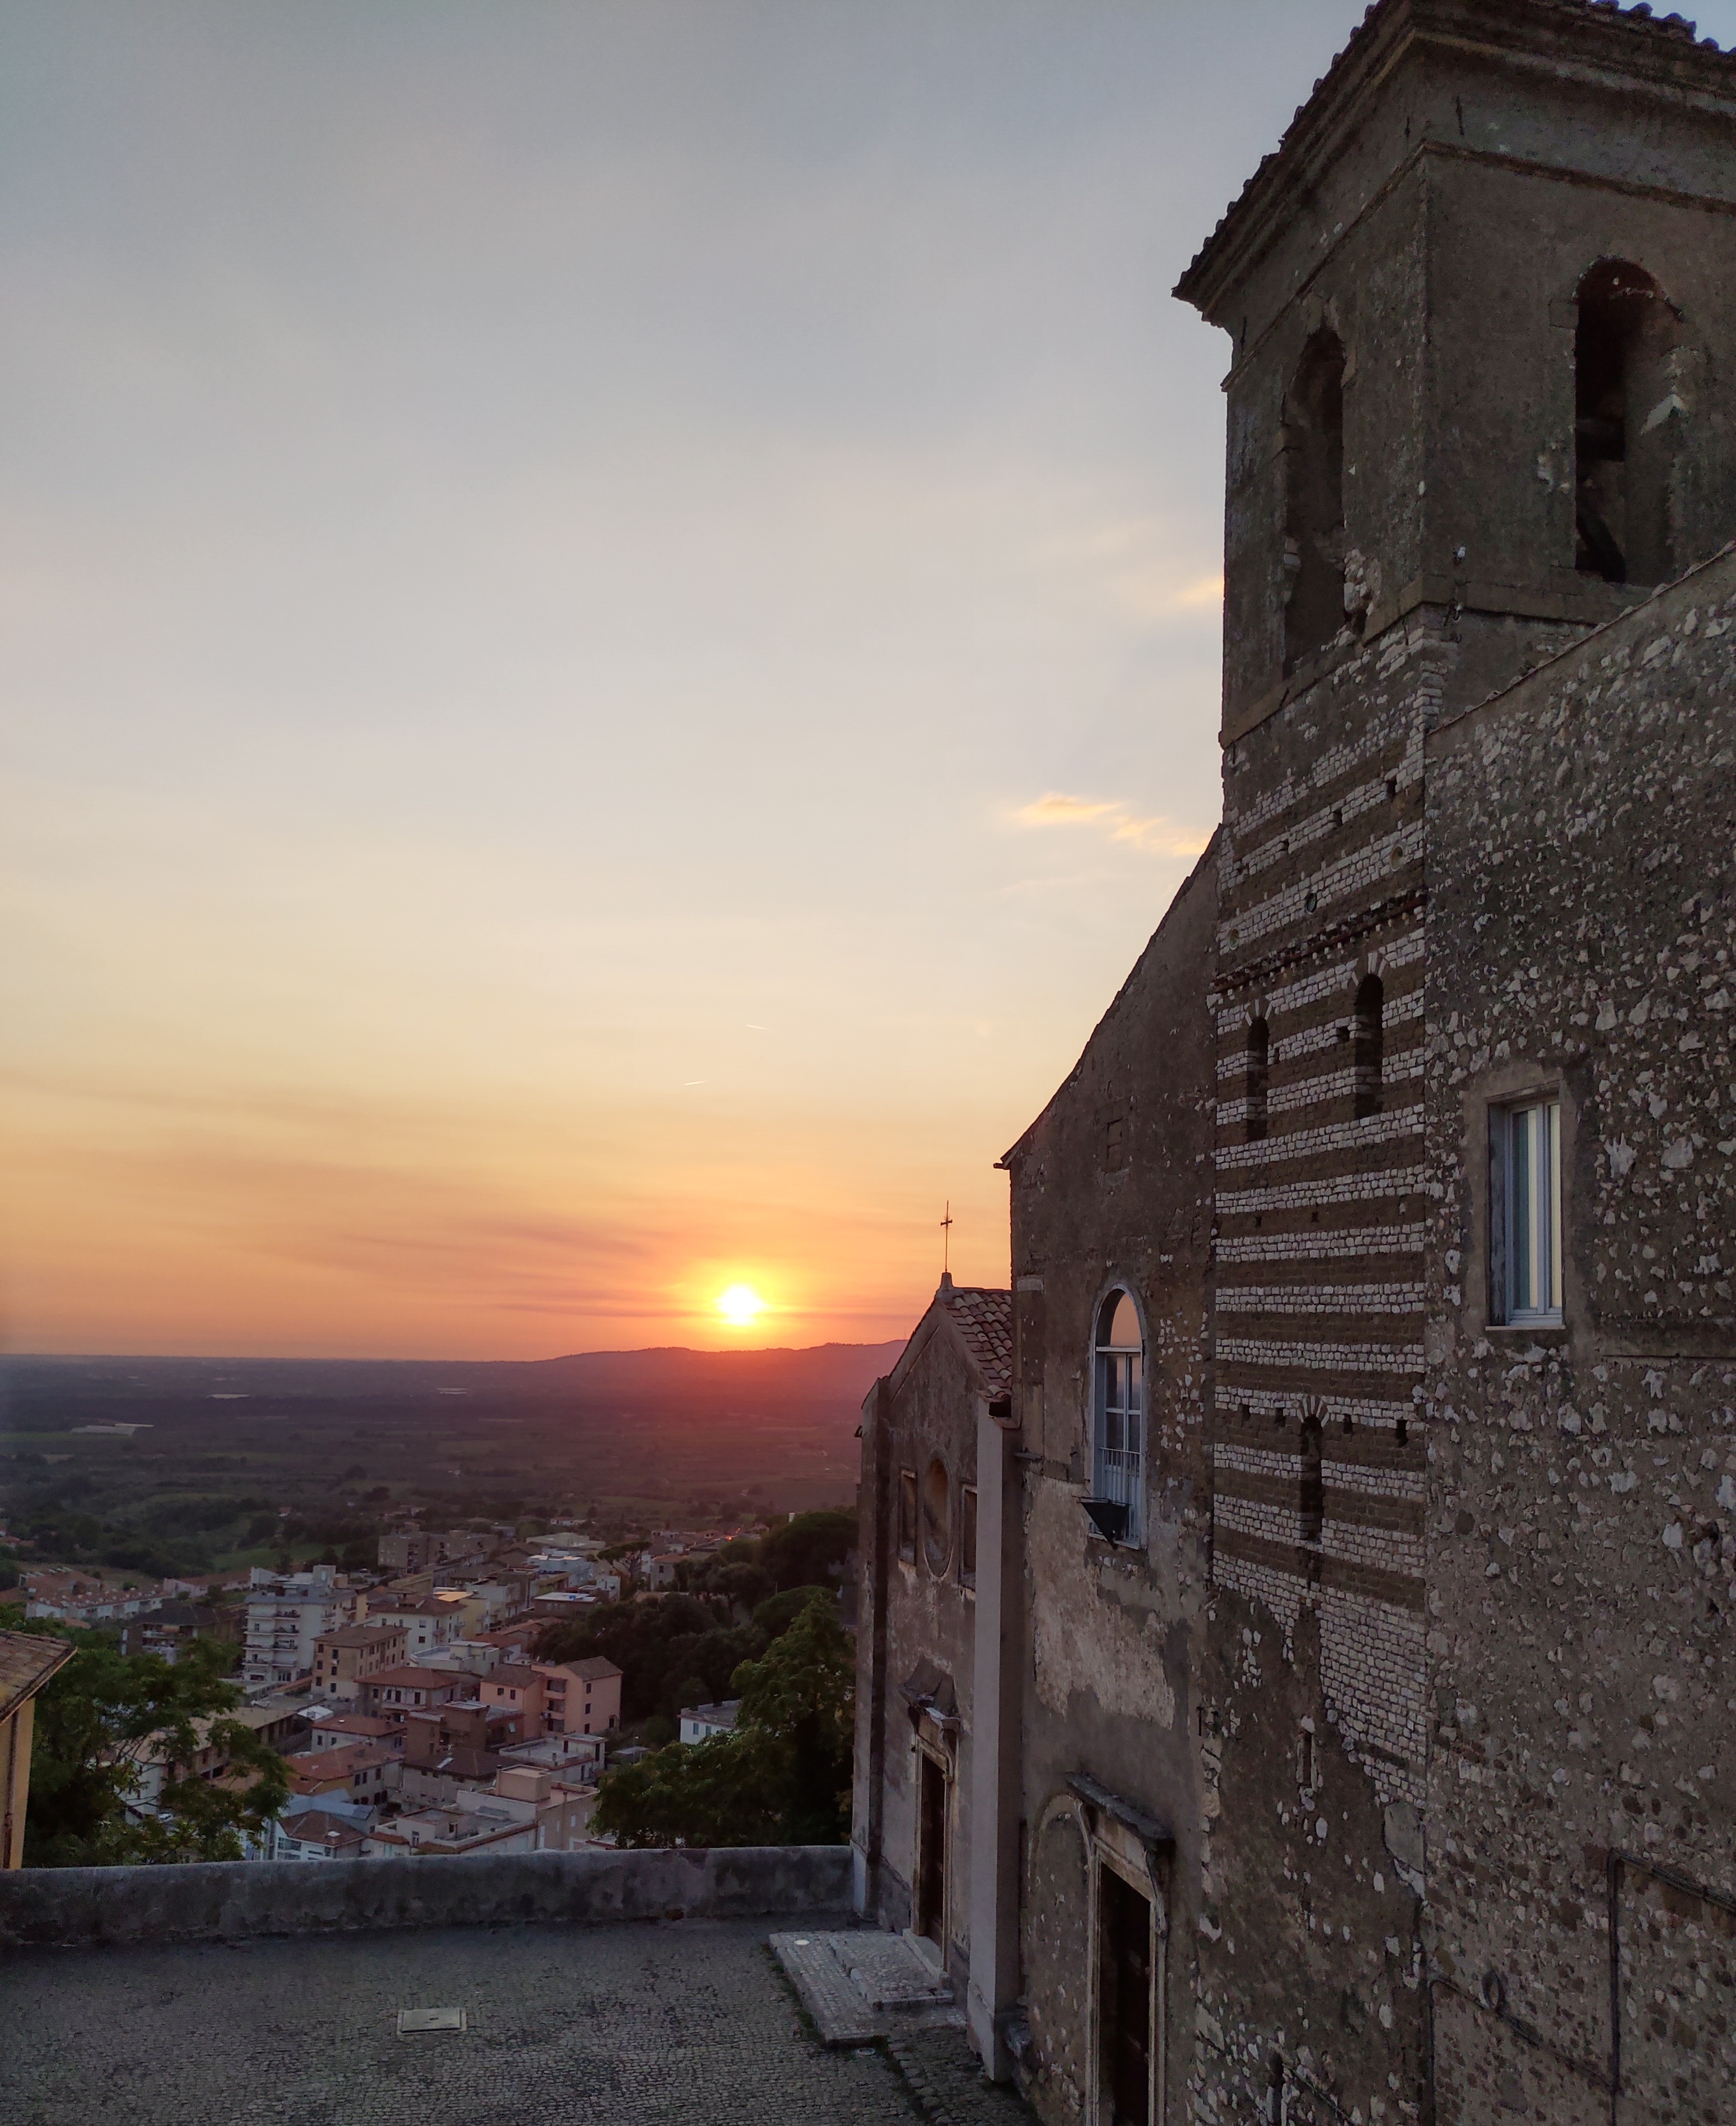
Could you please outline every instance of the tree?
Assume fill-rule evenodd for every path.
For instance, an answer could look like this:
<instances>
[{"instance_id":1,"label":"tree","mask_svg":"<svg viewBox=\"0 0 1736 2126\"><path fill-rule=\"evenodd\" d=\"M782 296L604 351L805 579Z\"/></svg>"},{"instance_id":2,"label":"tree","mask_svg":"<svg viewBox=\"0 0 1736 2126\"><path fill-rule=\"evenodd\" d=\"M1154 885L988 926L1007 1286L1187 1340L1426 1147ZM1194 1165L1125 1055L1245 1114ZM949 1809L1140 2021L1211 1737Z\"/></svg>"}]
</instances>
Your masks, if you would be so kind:
<instances>
[{"instance_id":1,"label":"tree","mask_svg":"<svg viewBox=\"0 0 1736 2126\"><path fill-rule=\"evenodd\" d=\"M810 1599L818 1594L835 1605L837 1598L833 1590L809 1585L776 1594L761 1602L752 1613L752 1623L768 1642L781 1637L805 1610Z\"/></svg>"},{"instance_id":2,"label":"tree","mask_svg":"<svg viewBox=\"0 0 1736 2126\"><path fill-rule=\"evenodd\" d=\"M243 1833L257 1836L288 1798L283 1760L232 1715L242 1694L222 1674L226 1650L218 1642L195 1639L172 1664L155 1655L122 1656L106 1635L60 1631L51 1635L75 1637L78 1648L38 1696L25 1855L27 1867L231 1859L243 1858ZM162 1763L166 1774L153 1812L130 1812L151 1762ZM235 1775L219 1783L201 1779L191 1768L205 1747L224 1752ZM34 1631L17 1613L0 1611L0 1625Z\"/></svg>"},{"instance_id":3,"label":"tree","mask_svg":"<svg viewBox=\"0 0 1736 2126\"><path fill-rule=\"evenodd\" d=\"M845 1557L857 1542L856 1517L848 1513L828 1510L804 1513L773 1528L762 1542L760 1562L771 1576L776 1589L780 1592L805 1585L822 1585L841 1580Z\"/></svg>"},{"instance_id":4,"label":"tree","mask_svg":"<svg viewBox=\"0 0 1736 2126\"><path fill-rule=\"evenodd\" d=\"M680 1709L670 1701L689 1679L700 1679L710 1696L721 1696L742 1661L762 1650L764 1641L752 1628L718 1625L706 1604L688 1595L675 1595L606 1605L584 1617L548 1626L535 1642L538 1659L561 1661L601 1654L623 1671L623 1717L630 1722Z\"/></svg>"},{"instance_id":5,"label":"tree","mask_svg":"<svg viewBox=\"0 0 1736 2126\"><path fill-rule=\"evenodd\" d=\"M734 1732L696 1745L670 1744L642 1762L607 1772L599 1783L594 1826L625 1846L837 1844L847 1837L854 1703L854 1655L831 1594L821 1590L760 1659L743 1663L732 1680L742 1703Z\"/></svg>"}]
</instances>

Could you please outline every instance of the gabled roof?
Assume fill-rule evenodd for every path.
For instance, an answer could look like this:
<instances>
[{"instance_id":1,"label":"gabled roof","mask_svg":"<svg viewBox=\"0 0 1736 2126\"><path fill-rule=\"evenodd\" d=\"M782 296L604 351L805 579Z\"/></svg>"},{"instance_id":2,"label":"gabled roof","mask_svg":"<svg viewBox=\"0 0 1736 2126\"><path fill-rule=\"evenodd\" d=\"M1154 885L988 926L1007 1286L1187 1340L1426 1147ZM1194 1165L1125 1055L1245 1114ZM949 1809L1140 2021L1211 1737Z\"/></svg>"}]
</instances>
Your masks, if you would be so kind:
<instances>
[{"instance_id":1,"label":"gabled roof","mask_svg":"<svg viewBox=\"0 0 1736 2126\"><path fill-rule=\"evenodd\" d=\"M957 1330L988 1394L996 1396L1011 1388L1013 1358L1013 1326L1012 1292L1006 1289L955 1286L945 1277L936 1298Z\"/></svg>"},{"instance_id":2,"label":"gabled roof","mask_svg":"<svg viewBox=\"0 0 1736 2126\"><path fill-rule=\"evenodd\" d=\"M933 1335L942 1327L955 1339L984 1394L994 1399L1011 1392L1012 1367L1012 1315L1010 1290L956 1285L945 1274L941 1285L887 1378L894 1388L899 1386Z\"/></svg>"},{"instance_id":3,"label":"gabled roof","mask_svg":"<svg viewBox=\"0 0 1736 2126\"><path fill-rule=\"evenodd\" d=\"M57 1637L25 1632L0 1632L0 1718L4 1718L33 1696L76 1650L73 1642Z\"/></svg>"}]
</instances>

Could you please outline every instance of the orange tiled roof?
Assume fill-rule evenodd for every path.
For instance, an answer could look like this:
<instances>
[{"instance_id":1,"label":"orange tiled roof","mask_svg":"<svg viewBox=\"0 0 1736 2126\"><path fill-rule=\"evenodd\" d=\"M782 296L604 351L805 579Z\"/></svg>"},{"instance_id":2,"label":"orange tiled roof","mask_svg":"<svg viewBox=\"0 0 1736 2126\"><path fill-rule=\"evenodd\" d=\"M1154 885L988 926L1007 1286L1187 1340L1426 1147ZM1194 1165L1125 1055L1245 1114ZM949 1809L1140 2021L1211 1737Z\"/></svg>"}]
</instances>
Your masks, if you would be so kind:
<instances>
[{"instance_id":1,"label":"orange tiled roof","mask_svg":"<svg viewBox=\"0 0 1736 2126\"><path fill-rule=\"evenodd\" d=\"M955 1286L946 1282L936 1294L936 1302L944 1307L960 1334L991 1396L1010 1391L1012 1375L1013 1332L1012 1293L1007 1289Z\"/></svg>"}]
</instances>

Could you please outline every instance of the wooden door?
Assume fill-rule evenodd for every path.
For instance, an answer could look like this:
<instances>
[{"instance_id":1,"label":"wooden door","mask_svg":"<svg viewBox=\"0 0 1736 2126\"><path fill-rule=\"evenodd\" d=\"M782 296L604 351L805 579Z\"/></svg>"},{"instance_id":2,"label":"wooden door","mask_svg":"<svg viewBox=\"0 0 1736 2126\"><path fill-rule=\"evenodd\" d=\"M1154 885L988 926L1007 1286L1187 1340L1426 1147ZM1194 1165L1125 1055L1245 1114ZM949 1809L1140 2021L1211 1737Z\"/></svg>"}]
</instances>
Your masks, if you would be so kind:
<instances>
[{"instance_id":1,"label":"wooden door","mask_svg":"<svg viewBox=\"0 0 1736 2126\"><path fill-rule=\"evenodd\" d=\"M1149 1900L1106 1866L1099 1875L1099 2026L1104 2126L1150 2126L1152 2024L1151 1908Z\"/></svg>"},{"instance_id":2,"label":"wooden door","mask_svg":"<svg viewBox=\"0 0 1736 2126\"><path fill-rule=\"evenodd\" d=\"M920 1752L920 1810L917 1932L944 1950L946 1888L948 1862L946 1781L943 1768L925 1752Z\"/></svg>"}]
</instances>

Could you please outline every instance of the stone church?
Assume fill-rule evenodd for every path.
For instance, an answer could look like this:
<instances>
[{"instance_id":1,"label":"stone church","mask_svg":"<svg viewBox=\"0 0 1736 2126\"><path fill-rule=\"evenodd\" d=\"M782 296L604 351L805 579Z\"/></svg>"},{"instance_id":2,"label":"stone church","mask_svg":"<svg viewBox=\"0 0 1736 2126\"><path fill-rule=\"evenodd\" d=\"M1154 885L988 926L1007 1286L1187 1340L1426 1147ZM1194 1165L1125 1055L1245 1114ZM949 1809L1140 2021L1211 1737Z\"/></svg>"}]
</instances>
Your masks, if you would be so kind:
<instances>
[{"instance_id":1,"label":"stone church","mask_svg":"<svg viewBox=\"0 0 1736 2126\"><path fill-rule=\"evenodd\" d=\"M1579 0L1380 0L1182 276L1177 293L1229 337L1222 824L1063 1084L1008 1153L1012 1270L1007 1290L942 1289L864 1413L855 1850L860 1902L951 1977L985 2063L1059 2126L1205 2126L1205 2122L1722 2122L1736 2121L1736 64L1679 17Z\"/></svg>"}]
</instances>

